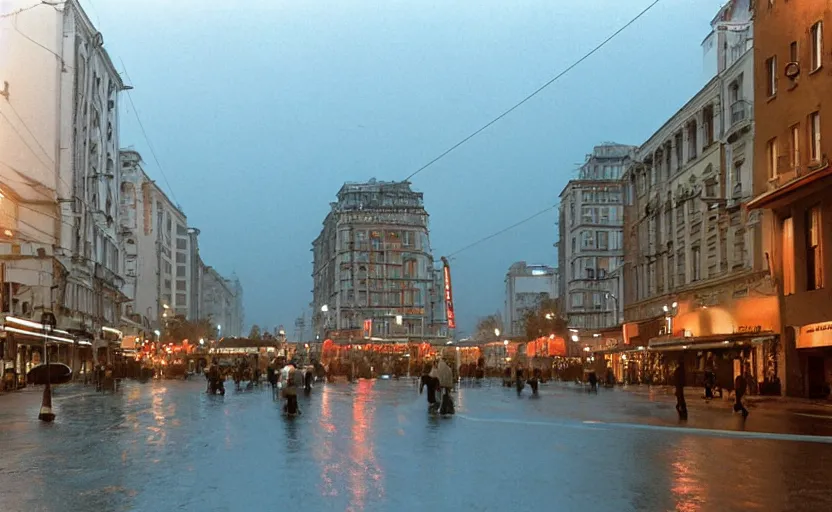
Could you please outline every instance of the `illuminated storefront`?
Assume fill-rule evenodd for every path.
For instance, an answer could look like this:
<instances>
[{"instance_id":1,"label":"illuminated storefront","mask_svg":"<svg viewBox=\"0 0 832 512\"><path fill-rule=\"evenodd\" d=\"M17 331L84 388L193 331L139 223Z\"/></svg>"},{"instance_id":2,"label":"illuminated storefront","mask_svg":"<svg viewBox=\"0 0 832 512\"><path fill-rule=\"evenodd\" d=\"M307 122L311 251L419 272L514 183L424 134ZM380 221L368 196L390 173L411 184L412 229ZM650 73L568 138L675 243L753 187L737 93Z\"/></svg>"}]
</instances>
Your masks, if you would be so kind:
<instances>
[{"instance_id":1,"label":"illuminated storefront","mask_svg":"<svg viewBox=\"0 0 832 512\"><path fill-rule=\"evenodd\" d=\"M686 364L688 385L703 386L705 371L714 371L720 386L732 390L734 378L742 371L750 373L749 386L751 393L779 394L778 363L780 359L779 340L779 311L777 297L773 294L734 297L723 291L688 297L681 297L658 310L663 313L643 322L626 324L624 330L625 348L619 352L629 354L629 363L624 365L619 361L614 362L623 368L615 372L620 381L626 372L633 374L632 363L638 357L639 382L669 382L669 370L681 359ZM638 355L638 346L644 347L644 355Z\"/></svg>"}]
</instances>

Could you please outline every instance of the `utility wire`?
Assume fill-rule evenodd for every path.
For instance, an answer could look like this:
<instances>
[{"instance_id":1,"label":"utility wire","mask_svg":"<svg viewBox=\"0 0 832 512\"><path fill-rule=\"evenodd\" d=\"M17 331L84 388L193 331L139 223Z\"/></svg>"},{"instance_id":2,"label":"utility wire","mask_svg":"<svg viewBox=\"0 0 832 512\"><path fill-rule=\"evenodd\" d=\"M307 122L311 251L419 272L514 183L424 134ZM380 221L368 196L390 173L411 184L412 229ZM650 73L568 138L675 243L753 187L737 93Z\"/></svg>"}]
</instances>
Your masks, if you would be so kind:
<instances>
[{"instance_id":1,"label":"utility wire","mask_svg":"<svg viewBox=\"0 0 832 512\"><path fill-rule=\"evenodd\" d=\"M64 5L64 2L52 2L42 1L38 3L27 7L22 8L6 13L0 14L0 19L11 17L43 5L49 6L56 10L60 12L58 6Z\"/></svg>"},{"instance_id":2,"label":"utility wire","mask_svg":"<svg viewBox=\"0 0 832 512\"><path fill-rule=\"evenodd\" d=\"M475 137L537 95L605 46L613 39L643 16L662 0L655 0L629 21L588 52L533 92L467 136L409 175L404 181L408 181L446 156Z\"/></svg>"},{"instance_id":3,"label":"utility wire","mask_svg":"<svg viewBox=\"0 0 832 512\"><path fill-rule=\"evenodd\" d=\"M518 222L484 237L461 248L449 254L447 258L452 259L457 255L480 244L498 236L538 217L558 207L559 205L555 204L537 212L530 216Z\"/></svg>"},{"instance_id":4,"label":"utility wire","mask_svg":"<svg viewBox=\"0 0 832 512\"><path fill-rule=\"evenodd\" d=\"M174 203L178 205L179 203L172 188L165 172L157 156L153 146L149 138L133 101L129 90L125 90L127 96L142 133L147 143L154 160L158 167L167 186ZM123 61L120 57L120 61L124 70L125 76L131 83L132 81Z\"/></svg>"}]
</instances>

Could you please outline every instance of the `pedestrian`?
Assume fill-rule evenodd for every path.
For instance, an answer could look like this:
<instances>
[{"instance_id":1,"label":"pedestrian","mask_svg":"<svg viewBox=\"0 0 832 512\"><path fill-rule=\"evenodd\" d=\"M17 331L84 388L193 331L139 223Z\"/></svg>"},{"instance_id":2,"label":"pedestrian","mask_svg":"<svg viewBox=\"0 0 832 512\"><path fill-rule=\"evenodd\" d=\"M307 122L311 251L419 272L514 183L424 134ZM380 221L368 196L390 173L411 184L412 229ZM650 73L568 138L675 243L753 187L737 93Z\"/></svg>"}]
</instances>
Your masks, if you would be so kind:
<instances>
[{"instance_id":1,"label":"pedestrian","mask_svg":"<svg viewBox=\"0 0 832 512\"><path fill-rule=\"evenodd\" d=\"M515 381L517 394L520 395L524 389L525 385L523 378L524 374L522 367L518 365L515 371Z\"/></svg>"},{"instance_id":2,"label":"pedestrian","mask_svg":"<svg viewBox=\"0 0 832 512\"><path fill-rule=\"evenodd\" d=\"M713 391L715 377L713 355L709 353L707 360L704 375L705 396L703 397L707 400L710 400L714 398Z\"/></svg>"},{"instance_id":3,"label":"pedestrian","mask_svg":"<svg viewBox=\"0 0 832 512\"><path fill-rule=\"evenodd\" d=\"M743 372L740 372L735 379L734 386L735 384L735 403L733 407L734 412L741 412L744 419L749 415L748 411L742 403L742 399L745 393L747 386L747 381Z\"/></svg>"},{"instance_id":4,"label":"pedestrian","mask_svg":"<svg viewBox=\"0 0 832 512\"><path fill-rule=\"evenodd\" d=\"M679 415L680 419L687 419L687 408L684 394L685 378L684 359L680 358L674 371L673 378L675 389L675 395L677 400L676 409Z\"/></svg>"},{"instance_id":5,"label":"pedestrian","mask_svg":"<svg viewBox=\"0 0 832 512\"><path fill-rule=\"evenodd\" d=\"M427 387L427 401L429 405L429 411L435 411L438 407L436 398L435 371L431 364L425 364L423 368L420 384L419 393L422 394L423 390Z\"/></svg>"},{"instance_id":6,"label":"pedestrian","mask_svg":"<svg viewBox=\"0 0 832 512\"><path fill-rule=\"evenodd\" d=\"M592 371L591 371L588 376L588 381L590 385L589 391L597 393L598 378L596 372Z\"/></svg>"},{"instance_id":7,"label":"pedestrian","mask_svg":"<svg viewBox=\"0 0 832 512\"><path fill-rule=\"evenodd\" d=\"M444 359L440 359L437 368L437 376L442 392L440 409L439 410L440 414L454 414L454 405L450 395L451 390L453 387L453 371Z\"/></svg>"},{"instance_id":8,"label":"pedestrian","mask_svg":"<svg viewBox=\"0 0 832 512\"><path fill-rule=\"evenodd\" d=\"M298 405L297 395L296 366L293 360L281 370L281 382L283 387L282 392L286 402L284 407L284 411L287 415L292 416L299 415L300 411Z\"/></svg>"}]
</instances>

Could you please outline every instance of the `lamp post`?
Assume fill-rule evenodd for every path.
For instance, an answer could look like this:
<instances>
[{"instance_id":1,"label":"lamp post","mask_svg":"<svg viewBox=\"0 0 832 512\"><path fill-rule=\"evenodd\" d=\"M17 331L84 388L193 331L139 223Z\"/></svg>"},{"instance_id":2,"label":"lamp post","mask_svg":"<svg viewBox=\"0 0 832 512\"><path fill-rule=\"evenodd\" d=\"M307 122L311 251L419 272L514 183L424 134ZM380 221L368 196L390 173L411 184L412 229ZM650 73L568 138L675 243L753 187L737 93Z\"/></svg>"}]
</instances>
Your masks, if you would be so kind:
<instances>
[{"instance_id":1,"label":"lamp post","mask_svg":"<svg viewBox=\"0 0 832 512\"><path fill-rule=\"evenodd\" d=\"M38 419L45 422L51 422L55 420L55 415L52 410L51 395L50 369L48 351L48 338L53 329L56 324L56 317L50 312L44 312L41 317L41 322L43 330L44 340L44 362L46 369L46 382L42 399L42 405L39 414Z\"/></svg>"},{"instance_id":2,"label":"lamp post","mask_svg":"<svg viewBox=\"0 0 832 512\"><path fill-rule=\"evenodd\" d=\"M618 297L608 291L604 296L608 299L612 299L614 303L614 324L617 326L619 322L619 301Z\"/></svg>"},{"instance_id":3,"label":"lamp post","mask_svg":"<svg viewBox=\"0 0 832 512\"><path fill-rule=\"evenodd\" d=\"M329 327L329 308L327 304L323 304L320 309L321 313L324 314L324 321L323 336L326 336L327 331Z\"/></svg>"}]
</instances>

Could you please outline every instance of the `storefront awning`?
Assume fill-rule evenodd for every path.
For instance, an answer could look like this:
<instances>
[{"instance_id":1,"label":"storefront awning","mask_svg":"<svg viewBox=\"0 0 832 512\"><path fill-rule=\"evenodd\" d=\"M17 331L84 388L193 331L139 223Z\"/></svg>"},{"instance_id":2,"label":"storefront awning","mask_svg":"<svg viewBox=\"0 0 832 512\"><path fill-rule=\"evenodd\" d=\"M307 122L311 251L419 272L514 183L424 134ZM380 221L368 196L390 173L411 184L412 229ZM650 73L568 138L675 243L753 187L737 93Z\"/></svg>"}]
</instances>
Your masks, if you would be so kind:
<instances>
[{"instance_id":1,"label":"storefront awning","mask_svg":"<svg viewBox=\"0 0 832 512\"><path fill-rule=\"evenodd\" d=\"M729 335L711 335L713 336L671 338L665 337L652 338L649 342L648 347L650 351L672 351L695 350L708 350L730 348L775 340L776 333L771 332L764 332L760 333L740 333Z\"/></svg>"}]
</instances>

